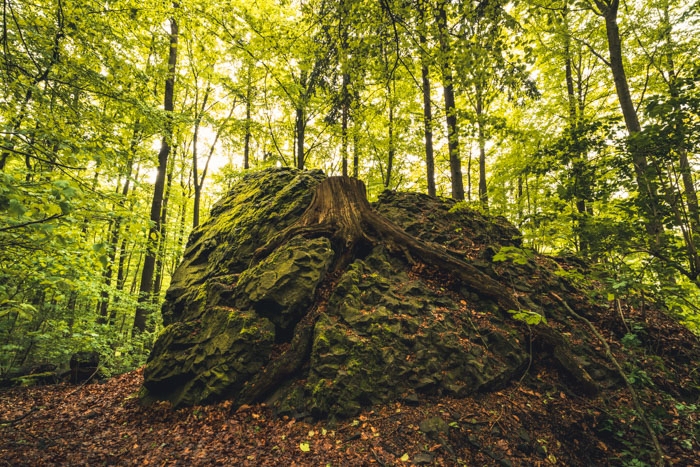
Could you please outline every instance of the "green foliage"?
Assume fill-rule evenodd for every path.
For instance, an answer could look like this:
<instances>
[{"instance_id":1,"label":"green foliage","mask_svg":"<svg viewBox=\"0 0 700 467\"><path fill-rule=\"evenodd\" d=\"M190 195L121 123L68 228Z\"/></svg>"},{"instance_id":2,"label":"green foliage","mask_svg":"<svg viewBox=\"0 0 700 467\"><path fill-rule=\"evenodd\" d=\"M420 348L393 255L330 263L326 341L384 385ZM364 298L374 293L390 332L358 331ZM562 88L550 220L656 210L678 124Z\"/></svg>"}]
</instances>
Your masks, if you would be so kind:
<instances>
[{"instance_id":1,"label":"green foliage","mask_svg":"<svg viewBox=\"0 0 700 467\"><path fill-rule=\"evenodd\" d=\"M538 325L542 323L546 325L547 323L546 317L544 315L528 310L508 310L508 312L511 316L515 320L523 322L529 326L534 326Z\"/></svg>"},{"instance_id":2,"label":"green foliage","mask_svg":"<svg viewBox=\"0 0 700 467\"><path fill-rule=\"evenodd\" d=\"M520 265L525 265L534 257L534 253L530 250L520 248L511 246L505 246L500 248L498 252L493 256L492 261L495 262L503 262L508 261Z\"/></svg>"},{"instance_id":3,"label":"green foliage","mask_svg":"<svg viewBox=\"0 0 700 467\"><path fill-rule=\"evenodd\" d=\"M372 198L385 189L423 190L427 186L422 72L424 64L431 107L437 194L450 194L451 179L443 99L448 74L452 75L466 198L452 209L472 208L507 217L523 231L524 248L503 247L492 260L526 264L532 257L530 251L575 254L588 260L603 289L584 287L596 302L610 298L641 308L649 299L661 303L692 330L700 333L699 221L696 213L700 93L698 10L687 2L642 2L618 18L623 31L634 24L636 47L625 37L623 54L643 130L626 139L610 69L600 62L607 54L607 35L587 3L516 4L443 2L449 35L429 7L401 2L256 2L181 2L175 12L171 3L147 0L138 5L122 0L105 5L69 0L26 3L8 0L0 73L0 290L0 365L3 372L46 360L61 359L80 346L95 346L120 369L139 362L149 342L132 343L130 331L147 237L157 149L167 123L172 123L174 156L168 169L163 232L156 234L161 286L151 305L158 321L158 302L184 249L192 221L194 160L203 185L201 214L243 174L242 156L247 151L251 168L300 165L341 174L343 156L356 167ZM181 65L176 71L175 116L161 110L163 83L167 75L168 33L162 26L174 14L180 26ZM640 147L648 160L648 177L658 189L658 205L651 219L631 156ZM645 226L652 219L666 228L657 246ZM589 272L561 271L573 283L587 285ZM479 179L485 183L489 203L479 197ZM206 163L209 176L201 178Z\"/></svg>"}]
</instances>

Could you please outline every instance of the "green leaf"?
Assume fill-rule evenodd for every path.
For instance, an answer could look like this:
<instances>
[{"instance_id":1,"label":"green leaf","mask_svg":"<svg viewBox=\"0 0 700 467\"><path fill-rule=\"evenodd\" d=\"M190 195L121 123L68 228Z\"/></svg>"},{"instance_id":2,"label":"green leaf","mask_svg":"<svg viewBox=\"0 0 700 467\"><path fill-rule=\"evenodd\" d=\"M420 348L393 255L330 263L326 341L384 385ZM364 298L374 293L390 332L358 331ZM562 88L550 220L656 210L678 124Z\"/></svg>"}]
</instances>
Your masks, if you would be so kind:
<instances>
[{"instance_id":1,"label":"green leaf","mask_svg":"<svg viewBox=\"0 0 700 467\"><path fill-rule=\"evenodd\" d=\"M513 318L517 320L525 323L530 326L537 325L541 323L547 324L546 318L542 315L538 313L528 310L508 310L508 312Z\"/></svg>"},{"instance_id":2,"label":"green leaf","mask_svg":"<svg viewBox=\"0 0 700 467\"><path fill-rule=\"evenodd\" d=\"M309 443L305 442L301 442L299 446L300 450L303 452L308 452L311 450L310 447Z\"/></svg>"}]
</instances>

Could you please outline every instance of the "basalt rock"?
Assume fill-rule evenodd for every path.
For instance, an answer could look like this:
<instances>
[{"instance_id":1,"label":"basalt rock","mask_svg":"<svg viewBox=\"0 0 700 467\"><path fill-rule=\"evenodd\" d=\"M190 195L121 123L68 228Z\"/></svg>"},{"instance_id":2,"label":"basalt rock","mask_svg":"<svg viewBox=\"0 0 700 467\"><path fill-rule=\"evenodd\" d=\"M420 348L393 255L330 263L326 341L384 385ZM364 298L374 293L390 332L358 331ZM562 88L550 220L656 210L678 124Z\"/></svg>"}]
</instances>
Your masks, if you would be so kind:
<instances>
[{"instance_id":1,"label":"basalt rock","mask_svg":"<svg viewBox=\"0 0 700 467\"><path fill-rule=\"evenodd\" d=\"M213 208L211 218L192 233L182 262L174 275L162 309L166 327L153 348L145 371L143 398L169 400L176 406L198 404L225 398L238 405L264 400L279 412L296 416L343 417L355 415L362 407L422 393L462 396L498 388L521 376L532 363L532 350L548 354L570 381L573 390L593 394L603 387L620 383L589 333L566 327L573 320L552 290L567 297L573 286L551 272L557 267L552 261L523 251L518 262L493 262L493 258L504 246L520 250L520 233L504 219L487 217L449 200L408 193L385 192L372 207L366 202L361 182L291 169L273 169L248 175ZM530 327L512 316L541 316L540 325ZM586 305L571 299L570 303L582 315L589 313Z\"/></svg>"}]
</instances>

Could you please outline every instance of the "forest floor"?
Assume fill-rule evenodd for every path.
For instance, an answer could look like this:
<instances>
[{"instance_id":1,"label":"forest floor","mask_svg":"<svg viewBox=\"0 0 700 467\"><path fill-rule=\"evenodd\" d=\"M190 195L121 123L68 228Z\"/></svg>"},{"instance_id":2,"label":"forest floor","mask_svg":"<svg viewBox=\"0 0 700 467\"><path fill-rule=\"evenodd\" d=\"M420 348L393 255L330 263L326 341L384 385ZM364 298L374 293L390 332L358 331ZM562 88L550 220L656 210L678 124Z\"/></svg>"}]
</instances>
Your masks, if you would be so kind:
<instances>
[{"instance_id":1,"label":"forest floor","mask_svg":"<svg viewBox=\"0 0 700 467\"><path fill-rule=\"evenodd\" d=\"M645 456L649 462L654 452L624 447L624 436L645 436L634 416L618 419L616 425L628 433L621 438L605 434L613 406L630 404L622 388L618 394L606 393L605 399L581 397L555 389L563 386L554 372L541 365L521 383L514 383L499 391L458 399L419 396L366 410L353 419L332 423L328 421L306 421L275 417L265 405L245 406L232 412L230 402L172 410L167 402L143 408L137 396L142 380L142 369L120 375L103 382L78 386L64 384L27 388L12 388L0 392L0 465L24 466L72 465L148 465L325 466L396 465L490 465L510 466L581 465L647 465L636 459ZM675 441L672 431L660 439L668 464L697 465L694 449ZM681 414L665 418L665 431L682 428Z\"/></svg>"}]
</instances>

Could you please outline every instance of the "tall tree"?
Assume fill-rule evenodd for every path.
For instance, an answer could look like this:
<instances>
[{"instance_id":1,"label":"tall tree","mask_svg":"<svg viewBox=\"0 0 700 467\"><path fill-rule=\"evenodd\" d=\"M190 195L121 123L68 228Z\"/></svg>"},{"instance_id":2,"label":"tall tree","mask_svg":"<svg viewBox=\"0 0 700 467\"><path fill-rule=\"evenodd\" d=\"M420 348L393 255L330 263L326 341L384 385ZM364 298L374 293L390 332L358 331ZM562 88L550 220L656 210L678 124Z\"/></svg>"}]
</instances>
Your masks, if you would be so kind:
<instances>
[{"instance_id":1,"label":"tall tree","mask_svg":"<svg viewBox=\"0 0 700 467\"><path fill-rule=\"evenodd\" d=\"M428 194L432 196L436 196L435 175L435 164L433 138L433 118L431 92L430 67L430 61L429 46L427 37L426 10L427 9L426 0L418 0L416 5L419 16L417 25L417 29L419 38L421 73L421 88L423 99L423 114L425 149L426 179Z\"/></svg>"},{"instance_id":2,"label":"tall tree","mask_svg":"<svg viewBox=\"0 0 700 467\"><path fill-rule=\"evenodd\" d=\"M435 22L440 54L439 60L442 76L443 91L447 129L447 134L450 170L451 175L452 197L457 200L464 200L465 196L464 189L461 163L459 137L458 114L455 98L452 57L452 46L449 30L447 9L449 4L446 0L437 0L437 5L435 11Z\"/></svg>"},{"instance_id":3,"label":"tall tree","mask_svg":"<svg viewBox=\"0 0 700 467\"><path fill-rule=\"evenodd\" d=\"M146 331L151 307L150 307L159 237L161 230L161 221L166 174L168 165L168 160L171 150L173 131L173 118L177 59L179 32L177 20L173 14L169 20L170 25L169 48L163 105L166 114L160 150L158 154L158 164L150 215L151 226L149 230L146 253L142 270L139 291L139 304L135 313L133 328L135 332L140 333ZM172 3L174 11L179 7L178 3Z\"/></svg>"},{"instance_id":4,"label":"tall tree","mask_svg":"<svg viewBox=\"0 0 700 467\"><path fill-rule=\"evenodd\" d=\"M637 136L642 131L636 107L633 102L624 64L620 31L617 23L619 6L619 0L592 0L592 9L604 19L607 38L609 57L608 65L610 69L614 80L617 97L629 137L629 146L639 191L640 205L645 217L645 226L652 250L658 253L662 250L665 243L663 236L664 230L659 200L657 182L650 169L645 148Z\"/></svg>"}]
</instances>

